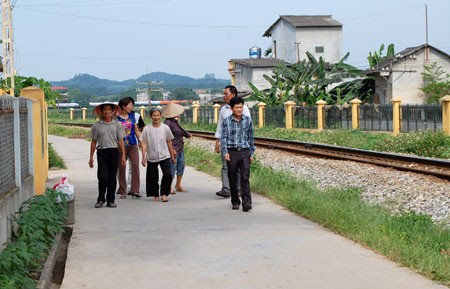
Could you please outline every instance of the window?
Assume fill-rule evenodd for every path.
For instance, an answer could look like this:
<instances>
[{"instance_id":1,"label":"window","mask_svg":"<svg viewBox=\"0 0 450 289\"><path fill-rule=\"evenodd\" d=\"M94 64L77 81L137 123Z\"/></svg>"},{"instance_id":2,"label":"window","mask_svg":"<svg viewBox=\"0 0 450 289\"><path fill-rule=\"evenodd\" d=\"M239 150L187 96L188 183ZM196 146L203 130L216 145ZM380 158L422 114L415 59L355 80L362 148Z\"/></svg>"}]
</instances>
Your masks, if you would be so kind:
<instances>
[{"instance_id":1,"label":"window","mask_svg":"<svg viewBox=\"0 0 450 289\"><path fill-rule=\"evenodd\" d=\"M324 53L324 47L322 46L316 46L315 48L315 52L318 53Z\"/></svg>"}]
</instances>

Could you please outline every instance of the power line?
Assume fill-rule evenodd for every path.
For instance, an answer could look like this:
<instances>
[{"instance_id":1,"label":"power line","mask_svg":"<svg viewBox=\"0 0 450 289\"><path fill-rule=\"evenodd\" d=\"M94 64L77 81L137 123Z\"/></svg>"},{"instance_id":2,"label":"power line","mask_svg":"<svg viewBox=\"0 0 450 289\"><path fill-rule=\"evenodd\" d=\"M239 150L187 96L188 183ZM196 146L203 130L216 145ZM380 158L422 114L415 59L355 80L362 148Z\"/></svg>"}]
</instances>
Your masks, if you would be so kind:
<instances>
[{"instance_id":1,"label":"power line","mask_svg":"<svg viewBox=\"0 0 450 289\"><path fill-rule=\"evenodd\" d=\"M50 14L65 16L83 19L87 19L91 20L111 22L122 23L134 24L141 25L162 26L167 27L172 27L195 28L256 28L265 27L268 25L208 25L201 25L181 24L159 23L138 21L122 20L103 18L85 16L66 13L56 12L46 10L27 8L20 6L16 7L20 9L33 11Z\"/></svg>"},{"instance_id":2,"label":"power line","mask_svg":"<svg viewBox=\"0 0 450 289\"><path fill-rule=\"evenodd\" d=\"M62 7L74 6L78 7L83 6L112 6L116 5L145 4L163 2L171 2L171 0L165 0L145 1L123 2L112 2L108 3L108 2L104 0L100 0L98 1L83 1L61 2L42 3L36 4L28 4L18 5L21 7L53 7L57 6Z\"/></svg>"}]
</instances>

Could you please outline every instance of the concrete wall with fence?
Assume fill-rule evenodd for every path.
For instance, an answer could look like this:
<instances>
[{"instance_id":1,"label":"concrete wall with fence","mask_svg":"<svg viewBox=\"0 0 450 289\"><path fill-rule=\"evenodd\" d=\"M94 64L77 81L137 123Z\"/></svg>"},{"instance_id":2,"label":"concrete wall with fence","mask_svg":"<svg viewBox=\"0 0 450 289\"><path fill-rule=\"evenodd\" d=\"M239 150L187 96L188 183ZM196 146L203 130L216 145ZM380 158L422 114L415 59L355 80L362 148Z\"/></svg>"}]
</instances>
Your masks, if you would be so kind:
<instances>
[{"instance_id":1,"label":"concrete wall with fence","mask_svg":"<svg viewBox=\"0 0 450 289\"><path fill-rule=\"evenodd\" d=\"M298 106L290 100L280 107L269 107L264 103L260 102L250 110L255 126L261 128L266 126L293 129L309 129L319 131L326 129L358 129L364 131L370 131L391 132L395 135L402 132L410 132L428 130L436 131L441 130L450 135L449 117L450 113L450 96L441 97L441 104L433 105L401 105L401 98L394 98L390 104L364 104L358 99L351 100L350 104L340 105L328 105L322 100L317 102L315 106ZM217 122L220 105L216 104L212 106L201 106L196 102L186 109L182 117L182 122L191 123L216 124ZM70 109L69 113L71 121L89 121L93 117L86 107L81 109ZM137 107L136 109L144 119L148 117L149 107ZM62 112L67 120L67 110Z\"/></svg>"},{"instance_id":2,"label":"concrete wall with fence","mask_svg":"<svg viewBox=\"0 0 450 289\"><path fill-rule=\"evenodd\" d=\"M45 192L45 183L47 178L48 168L47 123L46 105L43 92L38 88L32 87L21 90L21 97L15 97L8 95L0 95L0 102L0 154L0 251L11 236L14 229L10 216L18 211L23 202L36 194L41 194Z\"/></svg>"}]
</instances>

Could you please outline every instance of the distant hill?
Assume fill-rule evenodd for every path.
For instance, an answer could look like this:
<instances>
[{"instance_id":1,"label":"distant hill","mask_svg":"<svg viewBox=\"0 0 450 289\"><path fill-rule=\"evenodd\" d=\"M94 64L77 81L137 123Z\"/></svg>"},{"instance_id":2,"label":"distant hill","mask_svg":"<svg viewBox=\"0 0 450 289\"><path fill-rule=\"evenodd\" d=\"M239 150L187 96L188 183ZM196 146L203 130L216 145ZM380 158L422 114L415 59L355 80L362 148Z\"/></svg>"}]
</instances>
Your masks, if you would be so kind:
<instances>
[{"instance_id":1,"label":"distant hill","mask_svg":"<svg viewBox=\"0 0 450 289\"><path fill-rule=\"evenodd\" d=\"M138 87L144 87L141 85L137 86L136 82L147 82L152 81L159 82L163 82L162 86L165 90L169 90L175 88L210 89L223 89L224 86L230 84L230 80L222 79L217 79L212 75L206 74L204 78L195 79L191 77L165 73L163 72L153 72L148 74L143 75L136 79L132 79L121 81L117 81L105 79L101 79L95 76L87 74L81 74L75 75L72 79L63 81L50 81L52 86L65 86L69 88L77 89L81 92L88 93L93 96L100 96L118 94L125 91L133 90Z\"/></svg>"}]
</instances>

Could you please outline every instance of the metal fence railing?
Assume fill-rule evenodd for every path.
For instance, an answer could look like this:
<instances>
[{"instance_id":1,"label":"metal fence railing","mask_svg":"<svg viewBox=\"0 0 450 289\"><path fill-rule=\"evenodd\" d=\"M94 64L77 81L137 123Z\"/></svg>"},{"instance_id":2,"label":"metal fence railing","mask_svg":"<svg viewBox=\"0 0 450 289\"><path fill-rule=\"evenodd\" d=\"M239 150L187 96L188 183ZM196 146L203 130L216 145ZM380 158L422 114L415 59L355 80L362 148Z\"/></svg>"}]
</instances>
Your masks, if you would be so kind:
<instances>
[{"instance_id":1,"label":"metal fence railing","mask_svg":"<svg viewBox=\"0 0 450 289\"><path fill-rule=\"evenodd\" d=\"M431 130L436 131L442 128L442 106L432 105L406 105L401 107L401 132L421 131L426 130Z\"/></svg>"},{"instance_id":2,"label":"metal fence railing","mask_svg":"<svg viewBox=\"0 0 450 289\"><path fill-rule=\"evenodd\" d=\"M317 127L317 107L315 106L298 106L294 108L294 124L293 124L295 128L312 129L316 129Z\"/></svg>"},{"instance_id":3,"label":"metal fence railing","mask_svg":"<svg viewBox=\"0 0 450 289\"><path fill-rule=\"evenodd\" d=\"M368 105L364 105L360 106L359 111L359 117L360 129L366 131L392 131L393 119L393 107L390 105L375 105L372 104Z\"/></svg>"}]
</instances>

